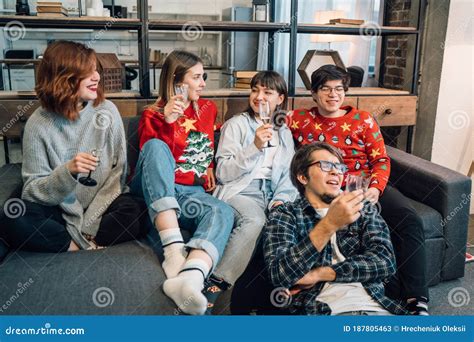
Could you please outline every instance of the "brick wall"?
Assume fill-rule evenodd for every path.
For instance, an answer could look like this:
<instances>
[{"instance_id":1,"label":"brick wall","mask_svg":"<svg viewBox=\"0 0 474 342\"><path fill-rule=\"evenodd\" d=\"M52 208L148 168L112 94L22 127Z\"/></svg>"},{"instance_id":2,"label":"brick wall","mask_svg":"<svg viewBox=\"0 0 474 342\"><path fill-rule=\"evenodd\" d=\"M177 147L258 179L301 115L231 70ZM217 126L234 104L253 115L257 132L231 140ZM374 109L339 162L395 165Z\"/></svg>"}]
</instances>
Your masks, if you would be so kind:
<instances>
[{"instance_id":1,"label":"brick wall","mask_svg":"<svg viewBox=\"0 0 474 342\"><path fill-rule=\"evenodd\" d=\"M408 36L389 36L386 41L385 50L385 63L382 71L384 75L383 83L384 87L396 89L402 89L405 79L405 72L408 40ZM389 26L394 26L405 27L409 26L409 21L411 5L411 1L407 0L387 0L386 15L387 20L386 25Z\"/></svg>"},{"instance_id":2,"label":"brick wall","mask_svg":"<svg viewBox=\"0 0 474 342\"><path fill-rule=\"evenodd\" d=\"M383 80L383 87L394 89L403 89L406 76L407 51L408 45L408 36L388 36L386 40L386 45L381 48L385 50L385 60L381 71L384 75ZM385 25L390 26L394 26L405 27L410 26L409 20L410 16L411 4L411 0L386 0L387 4L386 11L386 21ZM406 140L405 136L401 137L402 131L401 127L382 127L381 130L387 145L403 149L407 148L404 144Z\"/></svg>"}]
</instances>

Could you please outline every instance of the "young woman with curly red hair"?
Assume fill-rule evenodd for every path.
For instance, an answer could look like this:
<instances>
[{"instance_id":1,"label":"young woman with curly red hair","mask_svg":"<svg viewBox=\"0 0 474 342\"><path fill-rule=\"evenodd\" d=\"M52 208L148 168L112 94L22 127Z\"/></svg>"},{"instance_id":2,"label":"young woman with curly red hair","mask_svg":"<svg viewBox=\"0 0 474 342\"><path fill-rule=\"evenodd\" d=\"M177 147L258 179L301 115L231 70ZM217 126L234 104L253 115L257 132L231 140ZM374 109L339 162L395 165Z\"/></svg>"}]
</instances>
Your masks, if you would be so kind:
<instances>
[{"instance_id":1,"label":"young woman with curly red hair","mask_svg":"<svg viewBox=\"0 0 474 342\"><path fill-rule=\"evenodd\" d=\"M17 218L8 218L4 223L6 239L12 247L41 252L62 252L80 249L93 249L99 246L111 245L133 239L146 234L137 219L143 211L143 202L126 193L125 183L127 166L125 134L120 114L114 104L104 98L94 50L78 43L67 41L58 41L48 46L37 71L37 84L35 89L41 106L33 113L27 122L24 133L22 175L24 183L21 197L25 208L25 214ZM84 184L88 174L95 180Z\"/></svg>"}]
</instances>

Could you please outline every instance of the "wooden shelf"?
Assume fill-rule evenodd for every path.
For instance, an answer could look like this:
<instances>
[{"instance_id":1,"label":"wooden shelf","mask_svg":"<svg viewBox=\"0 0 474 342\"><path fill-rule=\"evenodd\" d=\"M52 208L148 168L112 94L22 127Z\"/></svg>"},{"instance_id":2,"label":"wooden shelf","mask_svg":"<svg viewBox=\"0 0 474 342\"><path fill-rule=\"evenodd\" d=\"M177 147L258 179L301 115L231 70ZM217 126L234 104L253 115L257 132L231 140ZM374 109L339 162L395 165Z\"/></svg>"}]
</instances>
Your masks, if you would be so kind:
<instances>
[{"instance_id":1,"label":"wooden shelf","mask_svg":"<svg viewBox=\"0 0 474 342\"><path fill-rule=\"evenodd\" d=\"M0 91L0 99L6 100L7 99L36 99L36 95L35 91ZM105 94L107 99L117 99L126 98L124 99L133 98L141 98L140 93L136 91L125 90L121 92L107 93Z\"/></svg>"},{"instance_id":2,"label":"wooden shelf","mask_svg":"<svg viewBox=\"0 0 474 342\"><path fill-rule=\"evenodd\" d=\"M120 19L109 17L47 17L25 16L0 16L0 26L5 26L13 21L17 21L23 24L27 28L50 28L63 29L67 28L94 29L121 30L138 30L141 26L140 19Z\"/></svg>"},{"instance_id":3,"label":"wooden shelf","mask_svg":"<svg viewBox=\"0 0 474 342\"><path fill-rule=\"evenodd\" d=\"M179 20L149 20L149 30L175 30L180 31L187 28L185 27L195 23L196 32L202 29L202 31L232 31L263 32L273 32L277 31L282 32L288 32L290 27L288 23L278 23L256 22L213 21L198 22Z\"/></svg>"},{"instance_id":4,"label":"wooden shelf","mask_svg":"<svg viewBox=\"0 0 474 342\"><path fill-rule=\"evenodd\" d=\"M373 87L355 87L350 89L345 96L404 96L411 94L407 91ZM203 91L202 95L204 98L221 97L247 97L250 93L250 89L229 88L227 89L224 88L220 89ZM35 98L36 96L34 91L0 91L0 99L7 99L30 98ZM141 97L138 91L125 90L121 92L111 93L106 93L106 98L141 98ZM296 88L296 96L310 96L310 91L303 88ZM154 100L158 95L157 91L152 91L152 97Z\"/></svg>"},{"instance_id":5,"label":"wooden shelf","mask_svg":"<svg viewBox=\"0 0 474 342\"><path fill-rule=\"evenodd\" d=\"M346 96L350 97L357 96L403 96L410 95L410 92L407 91L373 87L353 87L348 90ZM206 98L221 97L247 97L250 93L250 89L230 88L227 89L223 88L224 89L208 90L204 90L202 93L202 97ZM304 88L296 88L296 96L300 97L305 96L310 97L310 91ZM155 91L152 92L152 97L157 97L158 93Z\"/></svg>"},{"instance_id":6,"label":"wooden shelf","mask_svg":"<svg viewBox=\"0 0 474 342\"><path fill-rule=\"evenodd\" d=\"M331 34L354 35L371 35L381 36L390 35L398 35L415 34L419 33L417 29L413 27L404 27L382 26L377 27L368 25L367 26L343 25L331 25L309 24L299 24L297 27L297 33L320 34Z\"/></svg>"}]
</instances>

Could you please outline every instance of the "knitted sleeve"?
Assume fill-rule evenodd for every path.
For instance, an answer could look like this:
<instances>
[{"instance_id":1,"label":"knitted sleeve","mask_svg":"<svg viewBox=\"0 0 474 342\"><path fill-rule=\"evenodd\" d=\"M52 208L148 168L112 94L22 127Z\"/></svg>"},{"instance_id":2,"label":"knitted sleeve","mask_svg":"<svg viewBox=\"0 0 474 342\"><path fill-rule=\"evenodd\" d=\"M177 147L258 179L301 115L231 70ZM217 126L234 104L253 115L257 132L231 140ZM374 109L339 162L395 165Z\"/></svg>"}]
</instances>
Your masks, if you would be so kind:
<instances>
[{"instance_id":1,"label":"knitted sleeve","mask_svg":"<svg viewBox=\"0 0 474 342\"><path fill-rule=\"evenodd\" d=\"M57 128L53 126L53 122L39 115L40 109L38 109L30 118L27 122L24 133L23 142L23 154L22 175L24 184L22 194L23 199L44 205L52 206L60 204L67 197L74 192L76 185L76 180L70 173L65 164L58 166L53 169L49 163L48 148L47 142L54 139L54 133Z\"/></svg>"},{"instance_id":2,"label":"knitted sleeve","mask_svg":"<svg viewBox=\"0 0 474 342\"><path fill-rule=\"evenodd\" d=\"M221 132L220 139L216 156L217 166L216 174L219 181L224 184L234 181L246 174L251 173L256 166L259 159L263 155L263 151L259 150L253 142L247 146L242 146L242 135L244 134L242 125L238 124L241 118L236 116L225 123Z\"/></svg>"},{"instance_id":3,"label":"knitted sleeve","mask_svg":"<svg viewBox=\"0 0 474 342\"><path fill-rule=\"evenodd\" d=\"M365 129L365 143L366 153L371 169L371 179L370 186L378 189L382 194L388 182L390 172L390 160L387 154L383 137L378 125L370 113L365 113L364 117Z\"/></svg>"},{"instance_id":4,"label":"knitted sleeve","mask_svg":"<svg viewBox=\"0 0 474 342\"><path fill-rule=\"evenodd\" d=\"M174 124L167 123L164 119L163 114L158 111L155 111L151 109L146 109L143 113L139 123L139 146L141 150L143 146L148 140L155 138L159 139L165 142L170 148L172 150L174 139Z\"/></svg>"}]
</instances>

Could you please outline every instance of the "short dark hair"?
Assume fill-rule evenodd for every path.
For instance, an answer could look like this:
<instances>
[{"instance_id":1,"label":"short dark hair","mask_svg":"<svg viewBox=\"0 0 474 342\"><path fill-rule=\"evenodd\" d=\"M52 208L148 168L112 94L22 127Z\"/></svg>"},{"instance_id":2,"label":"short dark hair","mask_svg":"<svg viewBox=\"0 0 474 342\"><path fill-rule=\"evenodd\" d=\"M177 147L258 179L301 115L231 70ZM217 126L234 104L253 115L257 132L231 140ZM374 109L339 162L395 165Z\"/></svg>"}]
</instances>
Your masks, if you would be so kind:
<instances>
[{"instance_id":1,"label":"short dark hair","mask_svg":"<svg viewBox=\"0 0 474 342\"><path fill-rule=\"evenodd\" d=\"M344 90L347 91L350 83L350 75L347 71L342 68L335 65L331 65L327 64L329 65L324 65L319 68L312 73L311 78L311 89L314 93L321 88L328 81L341 80L343 84Z\"/></svg>"},{"instance_id":2,"label":"short dark hair","mask_svg":"<svg viewBox=\"0 0 474 342\"><path fill-rule=\"evenodd\" d=\"M280 95L285 96L282 103L279 108L284 110L287 108L288 98L288 92L286 83L284 79L278 72L272 71L261 71L256 74L252 77L250 84L250 88L253 88L259 85L275 91ZM247 111L252 117L255 117L255 114L250 105Z\"/></svg>"},{"instance_id":3,"label":"short dark hair","mask_svg":"<svg viewBox=\"0 0 474 342\"><path fill-rule=\"evenodd\" d=\"M305 190L304 185L296 178L300 175L304 175L308 179L308 173L309 165L312 161L311 158L311 154L315 151L321 150L325 150L329 152L338 158L339 162L343 163L343 158L341 153L339 149L327 143L323 142L315 142L305 145L301 146L296 152L291 162L290 169L290 177L293 184L297 189L302 197L304 196Z\"/></svg>"}]
</instances>

